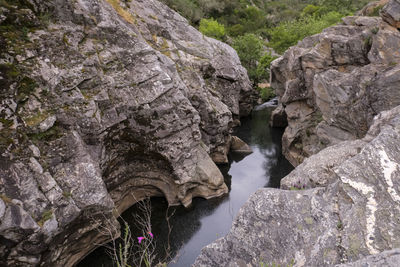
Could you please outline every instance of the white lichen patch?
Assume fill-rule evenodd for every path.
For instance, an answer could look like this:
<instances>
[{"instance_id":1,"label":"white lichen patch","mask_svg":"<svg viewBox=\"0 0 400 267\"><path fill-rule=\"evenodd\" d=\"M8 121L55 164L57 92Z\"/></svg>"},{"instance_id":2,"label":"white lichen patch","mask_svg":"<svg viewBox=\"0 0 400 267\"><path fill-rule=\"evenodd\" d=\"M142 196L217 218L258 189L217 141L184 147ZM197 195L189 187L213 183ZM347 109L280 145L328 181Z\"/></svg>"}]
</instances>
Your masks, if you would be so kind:
<instances>
[{"instance_id":1,"label":"white lichen patch","mask_svg":"<svg viewBox=\"0 0 400 267\"><path fill-rule=\"evenodd\" d=\"M295 256L295 263L294 267L298 267L305 266L306 262L306 258L303 250L299 251L296 251Z\"/></svg>"},{"instance_id":2,"label":"white lichen patch","mask_svg":"<svg viewBox=\"0 0 400 267\"><path fill-rule=\"evenodd\" d=\"M383 173L385 181L388 185L387 190L393 201L400 203L400 197L394 188L393 182L392 179L392 175L396 170L398 168L398 164L390 159L385 151L383 149L379 151L381 165L383 169Z\"/></svg>"},{"instance_id":3,"label":"white lichen patch","mask_svg":"<svg viewBox=\"0 0 400 267\"><path fill-rule=\"evenodd\" d=\"M343 183L349 184L352 187L362 194L367 197L367 202L366 207L369 212L367 213L366 218L366 229L367 231L365 237L366 246L371 254L376 254L380 252L373 247L373 241L375 240L375 236L374 236L376 220L375 213L377 210L377 203L374 197L375 192L372 186L369 186L363 183L350 180L346 177L340 177Z\"/></svg>"}]
</instances>

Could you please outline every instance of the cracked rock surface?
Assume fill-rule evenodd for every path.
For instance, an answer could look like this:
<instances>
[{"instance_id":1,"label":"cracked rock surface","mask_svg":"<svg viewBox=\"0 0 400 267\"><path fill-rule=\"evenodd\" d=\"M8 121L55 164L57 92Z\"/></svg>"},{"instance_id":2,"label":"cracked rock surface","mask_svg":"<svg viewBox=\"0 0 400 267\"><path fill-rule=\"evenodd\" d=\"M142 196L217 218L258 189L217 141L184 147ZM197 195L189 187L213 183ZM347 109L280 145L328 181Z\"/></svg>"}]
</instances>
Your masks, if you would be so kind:
<instances>
[{"instance_id":1,"label":"cracked rock surface","mask_svg":"<svg viewBox=\"0 0 400 267\"><path fill-rule=\"evenodd\" d=\"M280 110L275 111L275 115L286 113L288 124L283 137L283 152L289 161L296 167L306 158L320 151L324 148L348 140L353 140L361 138L365 135L372 123L373 117L383 110L387 110L400 104L400 92L397 87L400 82L400 34L395 22L398 0L392 0L382 10L382 17L367 17L357 16L344 18L342 24L325 29L322 33L306 38L297 45L287 50L284 55L271 64L271 86L275 89L279 99Z\"/></svg>"},{"instance_id":2,"label":"cracked rock surface","mask_svg":"<svg viewBox=\"0 0 400 267\"><path fill-rule=\"evenodd\" d=\"M51 1L26 0L14 2L2 1L0 7L0 251L0 266L72 266L97 245L109 240L110 236L98 231L105 226L113 229L118 226L115 216L146 196L165 196L171 205L189 205L194 196L209 198L219 196L227 192L223 177L215 163L226 162L231 130L237 119L251 111L254 91L235 51L227 45L204 36L188 24L186 20L156 0L141 1L97 0L87 1L63 0Z\"/></svg>"},{"instance_id":3,"label":"cracked rock surface","mask_svg":"<svg viewBox=\"0 0 400 267\"><path fill-rule=\"evenodd\" d=\"M320 173L324 176L320 184L326 186L308 189L282 190L263 188L254 193L239 212L228 235L203 248L201 255L197 258L194 266L258 266L259 262L280 264L284 266L294 261L296 266L326 266L355 261L366 256L399 247L400 239L400 106L377 115L368 133L362 140L348 141L345 146L340 144L329 148L331 153L329 167L324 161L318 166L325 154L325 150L311 157L297 167L294 173L285 178L286 185L290 181L296 186L299 181L307 183L302 172L313 165L313 175L304 176L318 178Z\"/></svg>"},{"instance_id":4,"label":"cracked rock surface","mask_svg":"<svg viewBox=\"0 0 400 267\"><path fill-rule=\"evenodd\" d=\"M397 18L398 0L387 1L381 13L383 19L376 17L348 17L343 19L344 23L324 30L321 34L309 37L287 51L285 55L272 63L272 85L279 95L280 105L275 115L287 114L288 126L283 137L283 144L286 156L297 168L280 182L282 190L263 188L254 193L240 210L229 233L203 249L193 266L225 266L234 267L267 265L296 266L398 266L400 241L400 74L400 33L392 19Z\"/></svg>"}]
</instances>

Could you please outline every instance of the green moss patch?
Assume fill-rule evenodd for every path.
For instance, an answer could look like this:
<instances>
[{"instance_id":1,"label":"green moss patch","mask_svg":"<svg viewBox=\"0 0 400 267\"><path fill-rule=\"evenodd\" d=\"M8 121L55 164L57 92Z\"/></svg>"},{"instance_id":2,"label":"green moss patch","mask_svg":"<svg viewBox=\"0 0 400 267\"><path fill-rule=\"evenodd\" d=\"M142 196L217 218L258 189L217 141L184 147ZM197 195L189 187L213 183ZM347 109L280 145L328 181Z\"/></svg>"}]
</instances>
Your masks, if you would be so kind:
<instances>
[{"instance_id":1,"label":"green moss patch","mask_svg":"<svg viewBox=\"0 0 400 267\"><path fill-rule=\"evenodd\" d=\"M53 212L52 210L48 210L43 212L41 218L37 223L40 227L42 227L46 221L50 220L53 216Z\"/></svg>"},{"instance_id":2,"label":"green moss patch","mask_svg":"<svg viewBox=\"0 0 400 267\"><path fill-rule=\"evenodd\" d=\"M55 125L46 131L41 133L34 133L28 134L28 136L33 142L37 143L43 141L53 141L63 136L62 131L60 127L56 125Z\"/></svg>"},{"instance_id":3,"label":"green moss patch","mask_svg":"<svg viewBox=\"0 0 400 267\"><path fill-rule=\"evenodd\" d=\"M29 95L33 93L35 88L38 86L35 80L31 79L30 77L24 76L20 82L17 90L17 101L22 101L28 97Z\"/></svg>"}]
</instances>

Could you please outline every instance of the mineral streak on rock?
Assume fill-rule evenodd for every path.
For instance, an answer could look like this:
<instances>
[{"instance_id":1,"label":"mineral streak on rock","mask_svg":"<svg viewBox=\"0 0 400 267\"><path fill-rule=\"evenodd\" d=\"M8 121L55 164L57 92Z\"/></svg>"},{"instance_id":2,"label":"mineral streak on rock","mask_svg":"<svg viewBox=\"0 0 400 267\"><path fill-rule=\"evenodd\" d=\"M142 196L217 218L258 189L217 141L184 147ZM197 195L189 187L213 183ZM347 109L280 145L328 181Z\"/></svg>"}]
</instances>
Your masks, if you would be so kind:
<instances>
[{"instance_id":1,"label":"mineral streak on rock","mask_svg":"<svg viewBox=\"0 0 400 267\"><path fill-rule=\"evenodd\" d=\"M259 262L280 264L284 266L294 261L296 266L331 266L337 264L356 261L368 255L378 254L376 260L391 262L391 266L396 266L390 253L377 254L397 247L400 243L400 206L397 200L400 192L400 142L400 105L377 116L366 136L360 140L349 141L344 145L334 145L310 157L296 168L297 172L286 177L284 183L286 187L290 186L291 190L261 189L254 193L239 212L229 233L203 249L193 266L258 266ZM318 165L326 154L325 150L331 151L329 170L325 161ZM312 187L317 183L324 186L303 190L298 181L306 182L307 187ZM313 166L316 175L306 174L307 166ZM354 263L345 266L365 266ZM319 173L324 174L320 182ZM376 258L370 257L371 262ZM304 172L307 178L302 177ZM366 259L359 262L368 262Z\"/></svg>"}]
</instances>

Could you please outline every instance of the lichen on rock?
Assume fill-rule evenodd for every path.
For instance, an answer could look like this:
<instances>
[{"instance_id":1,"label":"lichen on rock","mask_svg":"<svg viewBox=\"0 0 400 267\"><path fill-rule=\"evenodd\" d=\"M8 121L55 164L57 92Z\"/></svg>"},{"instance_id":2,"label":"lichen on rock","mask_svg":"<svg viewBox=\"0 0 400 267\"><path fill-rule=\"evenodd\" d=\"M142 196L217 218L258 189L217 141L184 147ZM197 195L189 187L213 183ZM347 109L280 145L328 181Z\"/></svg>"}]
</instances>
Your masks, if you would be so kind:
<instances>
[{"instance_id":1,"label":"lichen on rock","mask_svg":"<svg viewBox=\"0 0 400 267\"><path fill-rule=\"evenodd\" d=\"M25 266L72 266L95 247L111 238L98 230L107 223L117 226L116 216L141 199L152 196L165 196L170 205L189 205L193 197L212 198L228 192L221 173L213 161L215 152L220 155L218 163L226 162L231 130L235 120L251 111L254 93L246 73L233 49L224 43L205 37L188 24L186 20L158 1L120 1L116 0L76 1L71 0L51 1L22 0L15 4L11 1L1 1L0 26L0 88L0 183L0 265Z\"/></svg>"},{"instance_id":2,"label":"lichen on rock","mask_svg":"<svg viewBox=\"0 0 400 267\"><path fill-rule=\"evenodd\" d=\"M275 89L288 120L288 124L283 139L283 150L285 155L293 165L298 165L306 158L318 152L328 146L336 144L342 141L362 138L368 130L372 122L373 117L380 112L394 107L400 104L400 96L396 86L400 82L399 70L400 56L399 52L400 34L398 30L379 17L366 17L355 16L344 18L342 24L325 29L322 33L306 38L297 45L291 48L280 58L271 63L271 85ZM382 10L391 10L396 1L390 1Z\"/></svg>"},{"instance_id":3,"label":"lichen on rock","mask_svg":"<svg viewBox=\"0 0 400 267\"><path fill-rule=\"evenodd\" d=\"M399 70L400 56L399 32L391 18L398 18L398 0L392 0L380 11L383 19L376 17L348 17L343 19L343 24L327 28L320 34L306 38L271 64L272 84L279 96L280 106L274 117L286 113L288 122L283 138L283 147L286 157L297 167L281 181L281 190L268 188L258 189L240 210L228 234L203 248L193 266L257 266L261 265L302 266L398 266L400 238L400 112ZM282 122L275 117L273 121Z\"/></svg>"}]
</instances>

